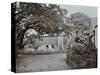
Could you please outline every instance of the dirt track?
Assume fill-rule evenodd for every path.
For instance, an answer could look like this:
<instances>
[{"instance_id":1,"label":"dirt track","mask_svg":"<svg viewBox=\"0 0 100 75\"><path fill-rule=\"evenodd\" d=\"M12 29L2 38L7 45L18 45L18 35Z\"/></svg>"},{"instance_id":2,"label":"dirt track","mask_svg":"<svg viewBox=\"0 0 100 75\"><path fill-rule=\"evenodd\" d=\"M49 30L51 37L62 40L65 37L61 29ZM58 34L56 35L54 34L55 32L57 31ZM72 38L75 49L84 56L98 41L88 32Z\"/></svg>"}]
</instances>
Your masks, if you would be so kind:
<instances>
[{"instance_id":1,"label":"dirt track","mask_svg":"<svg viewBox=\"0 0 100 75\"><path fill-rule=\"evenodd\" d=\"M34 71L32 72L39 71L45 71L60 70L64 70L71 69L71 67L66 64L66 54L65 53L61 53L59 54L55 54L41 55L33 55L19 56L16 61L16 65L17 63L16 68L17 72L29 72Z\"/></svg>"}]
</instances>

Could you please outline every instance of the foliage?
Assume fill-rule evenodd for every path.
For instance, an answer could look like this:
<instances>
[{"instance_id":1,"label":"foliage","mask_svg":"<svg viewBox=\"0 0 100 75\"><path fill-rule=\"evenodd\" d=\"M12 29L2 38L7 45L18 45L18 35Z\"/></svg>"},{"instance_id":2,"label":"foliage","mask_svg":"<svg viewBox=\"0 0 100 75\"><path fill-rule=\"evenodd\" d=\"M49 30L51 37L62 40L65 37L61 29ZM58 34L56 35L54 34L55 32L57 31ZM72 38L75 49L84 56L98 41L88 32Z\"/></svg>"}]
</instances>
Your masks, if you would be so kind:
<instances>
[{"instance_id":1,"label":"foliage","mask_svg":"<svg viewBox=\"0 0 100 75\"><path fill-rule=\"evenodd\" d=\"M63 23L62 17L65 16L65 12L68 12L66 11L63 9L62 9L58 6L53 4L49 4L48 7L46 4L42 4L34 3L35 4L31 3L19 3L19 7L15 10L17 11L16 15L17 13L16 17L17 25L21 27L23 28L21 29L30 29L30 28L34 29L40 33L47 32L45 33L50 33L52 30L52 32L56 32L55 30L58 26L59 23Z\"/></svg>"},{"instance_id":2,"label":"foliage","mask_svg":"<svg viewBox=\"0 0 100 75\"><path fill-rule=\"evenodd\" d=\"M78 43L74 43L71 48L72 49L68 51L67 54L67 63L71 65L75 68L92 68L90 67L94 68L92 67L97 67L97 61L96 63L97 59L97 50L96 49L92 49L88 48L88 49L82 44Z\"/></svg>"},{"instance_id":3,"label":"foliage","mask_svg":"<svg viewBox=\"0 0 100 75\"><path fill-rule=\"evenodd\" d=\"M80 40L80 41L85 42L83 43L88 44L89 34L91 24L91 20L88 16L84 14L79 12L80 13L75 13L71 15L71 22L73 25L73 32L77 38L78 37Z\"/></svg>"},{"instance_id":4,"label":"foliage","mask_svg":"<svg viewBox=\"0 0 100 75\"><path fill-rule=\"evenodd\" d=\"M60 8L60 6L59 5L51 4L44 4L36 3L32 3L18 2L16 8L15 6L16 10L15 12L16 16L16 24L17 40L17 46L19 47L23 47L23 40L25 32L29 29L34 29L40 34L49 33L47 34L52 33L58 33L60 32L59 27L60 25L64 25L64 20L66 13L67 15L67 10Z\"/></svg>"}]
</instances>

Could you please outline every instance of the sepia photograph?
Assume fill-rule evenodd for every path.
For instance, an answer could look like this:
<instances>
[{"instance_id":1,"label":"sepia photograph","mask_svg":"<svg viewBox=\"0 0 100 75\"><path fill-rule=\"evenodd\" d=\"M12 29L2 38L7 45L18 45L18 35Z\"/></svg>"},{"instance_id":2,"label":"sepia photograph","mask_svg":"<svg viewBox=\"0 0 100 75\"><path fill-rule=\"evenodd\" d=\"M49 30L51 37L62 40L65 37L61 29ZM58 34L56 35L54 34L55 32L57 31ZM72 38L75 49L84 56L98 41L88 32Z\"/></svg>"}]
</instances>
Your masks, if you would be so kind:
<instances>
[{"instance_id":1,"label":"sepia photograph","mask_svg":"<svg viewBox=\"0 0 100 75\"><path fill-rule=\"evenodd\" d=\"M98 42L97 37L97 31L98 27L97 18L97 7L95 6L87 6L75 5L57 4L41 3L21 2L16 2L12 4L12 8L11 10L13 15L15 19L15 27L16 35L15 33L16 49L16 71L17 73L30 72L50 71L67 70L78 69L97 68L97 51L98 47L97 42Z\"/></svg>"}]
</instances>

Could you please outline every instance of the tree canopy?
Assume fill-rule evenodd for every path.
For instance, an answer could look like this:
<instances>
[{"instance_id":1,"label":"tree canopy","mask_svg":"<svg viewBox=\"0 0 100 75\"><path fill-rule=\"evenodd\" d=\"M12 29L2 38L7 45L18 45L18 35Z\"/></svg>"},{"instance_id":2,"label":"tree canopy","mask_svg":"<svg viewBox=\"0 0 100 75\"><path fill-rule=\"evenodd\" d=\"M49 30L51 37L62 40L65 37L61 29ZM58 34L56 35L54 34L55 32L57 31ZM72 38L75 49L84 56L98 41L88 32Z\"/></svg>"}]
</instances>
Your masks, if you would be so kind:
<instances>
[{"instance_id":1,"label":"tree canopy","mask_svg":"<svg viewBox=\"0 0 100 75\"><path fill-rule=\"evenodd\" d=\"M15 7L16 9L15 13L16 15L15 20L16 18L16 30L17 34L16 34L18 42L17 41L18 45L22 45L25 32L29 29L34 29L38 32L40 33L38 34L49 33L47 34L52 33L58 33L64 29L59 29L60 26L61 28L61 24L63 27L64 23L64 19L67 14L67 10L60 8L60 6L59 5L51 4L34 3L28 3L22 2L18 2Z\"/></svg>"},{"instance_id":2,"label":"tree canopy","mask_svg":"<svg viewBox=\"0 0 100 75\"><path fill-rule=\"evenodd\" d=\"M82 13L78 12L79 13L75 13L71 15L71 22L73 25L73 31L76 36L76 37L80 39L80 42L87 43L89 42L87 41L89 36L90 27L91 23L91 19L86 15Z\"/></svg>"},{"instance_id":3,"label":"tree canopy","mask_svg":"<svg viewBox=\"0 0 100 75\"><path fill-rule=\"evenodd\" d=\"M82 13L78 12L79 13L75 13L71 15L71 22L73 25L74 30L79 32L83 32L85 30L89 30L91 23L91 19L86 15Z\"/></svg>"}]
</instances>

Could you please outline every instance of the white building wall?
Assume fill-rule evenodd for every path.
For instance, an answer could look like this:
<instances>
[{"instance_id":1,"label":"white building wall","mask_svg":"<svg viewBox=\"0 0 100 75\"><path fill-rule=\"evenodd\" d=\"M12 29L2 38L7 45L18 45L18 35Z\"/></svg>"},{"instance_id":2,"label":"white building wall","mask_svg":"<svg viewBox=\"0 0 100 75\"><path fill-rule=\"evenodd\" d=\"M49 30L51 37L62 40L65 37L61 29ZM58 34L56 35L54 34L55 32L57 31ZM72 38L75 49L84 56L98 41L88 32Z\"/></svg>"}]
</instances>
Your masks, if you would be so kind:
<instances>
[{"instance_id":1,"label":"white building wall","mask_svg":"<svg viewBox=\"0 0 100 75\"><path fill-rule=\"evenodd\" d=\"M42 46L46 46L44 47L48 46L49 51L50 49L53 50L53 49L58 50L65 50L65 49L67 45L67 43L65 44L63 43L68 41L67 40L67 38L63 36L54 37L50 37L46 36L48 37L43 37L43 39L44 40L40 41ZM52 44L54 47L55 48L52 48ZM65 40L65 38L66 38L66 39Z\"/></svg>"}]
</instances>

